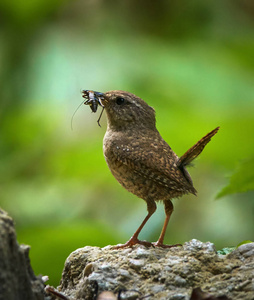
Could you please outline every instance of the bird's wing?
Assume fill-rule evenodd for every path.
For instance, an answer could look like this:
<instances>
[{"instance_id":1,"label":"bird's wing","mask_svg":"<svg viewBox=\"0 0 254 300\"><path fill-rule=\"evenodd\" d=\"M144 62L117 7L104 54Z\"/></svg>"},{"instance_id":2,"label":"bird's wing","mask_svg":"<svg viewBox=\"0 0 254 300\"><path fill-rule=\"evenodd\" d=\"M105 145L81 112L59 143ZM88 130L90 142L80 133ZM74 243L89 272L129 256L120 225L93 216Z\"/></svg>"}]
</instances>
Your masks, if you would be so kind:
<instances>
[{"instance_id":1,"label":"bird's wing","mask_svg":"<svg viewBox=\"0 0 254 300\"><path fill-rule=\"evenodd\" d=\"M127 138L113 141L111 145L111 151L116 160L131 168L134 172L161 185L170 189L182 191L183 186L191 192L195 193L195 190L190 182L186 179L184 175L177 165L178 157L164 140L157 141L146 136L144 140L142 138L135 140Z\"/></svg>"}]
</instances>

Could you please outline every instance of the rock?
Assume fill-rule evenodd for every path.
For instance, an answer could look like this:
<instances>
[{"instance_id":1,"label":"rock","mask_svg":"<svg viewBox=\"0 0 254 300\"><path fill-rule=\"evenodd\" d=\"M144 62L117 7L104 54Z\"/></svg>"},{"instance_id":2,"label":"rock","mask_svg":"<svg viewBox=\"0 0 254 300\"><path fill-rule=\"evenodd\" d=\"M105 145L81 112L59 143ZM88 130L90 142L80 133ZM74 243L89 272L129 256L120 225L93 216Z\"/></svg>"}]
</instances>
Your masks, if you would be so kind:
<instances>
[{"instance_id":1,"label":"rock","mask_svg":"<svg viewBox=\"0 0 254 300\"><path fill-rule=\"evenodd\" d=\"M42 279L35 276L30 265L29 254L29 246L23 245L19 245L17 241L13 221L4 211L0 209L0 300L44 300L44 285Z\"/></svg>"},{"instance_id":2,"label":"rock","mask_svg":"<svg viewBox=\"0 0 254 300\"><path fill-rule=\"evenodd\" d=\"M253 260L254 254L254 243L246 243L248 244L244 244L238 247L235 251L231 252L228 256L232 258L237 258L241 260L245 260L248 259Z\"/></svg>"},{"instance_id":3,"label":"rock","mask_svg":"<svg viewBox=\"0 0 254 300\"><path fill-rule=\"evenodd\" d=\"M101 248L89 246L75 250L66 260L61 282L58 290L71 299L77 299L92 300L105 291L113 292L117 299L133 300L142 298L149 299L180 299L185 300L190 299L193 291L193 299L254 299L254 281L253 277L254 271L254 243L243 245L228 255L218 255L213 244L209 242L203 243L193 239L182 246L167 249L159 248L148 248L138 245L131 248L114 250L109 247ZM196 298L195 293L200 297Z\"/></svg>"}]
</instances>

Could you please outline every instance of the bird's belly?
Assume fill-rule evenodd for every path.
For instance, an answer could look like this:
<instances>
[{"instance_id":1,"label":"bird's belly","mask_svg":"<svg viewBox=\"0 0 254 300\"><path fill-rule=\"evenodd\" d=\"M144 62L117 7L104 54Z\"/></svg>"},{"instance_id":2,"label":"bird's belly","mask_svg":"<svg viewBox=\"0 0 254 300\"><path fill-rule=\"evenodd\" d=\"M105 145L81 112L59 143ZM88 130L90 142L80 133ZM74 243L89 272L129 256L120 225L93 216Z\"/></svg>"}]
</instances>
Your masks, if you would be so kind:
<instances>
[{"instance_id":1,"label":"bird's belly","mask_svg":"<svg viewBox=\"0 0 254 300\"><path fill-rule=\"evenodd\" d=\"M112 174L123 187L130 192L146 201L151 200L157 201L158 200L165 200L180 196L178 191L169 190L169 189L162 185L160 185L152 180L143 176L135 171L129 167L116 160L113 164L111 160L111 163L107 163Z\"/></svg>"}]
</instances>

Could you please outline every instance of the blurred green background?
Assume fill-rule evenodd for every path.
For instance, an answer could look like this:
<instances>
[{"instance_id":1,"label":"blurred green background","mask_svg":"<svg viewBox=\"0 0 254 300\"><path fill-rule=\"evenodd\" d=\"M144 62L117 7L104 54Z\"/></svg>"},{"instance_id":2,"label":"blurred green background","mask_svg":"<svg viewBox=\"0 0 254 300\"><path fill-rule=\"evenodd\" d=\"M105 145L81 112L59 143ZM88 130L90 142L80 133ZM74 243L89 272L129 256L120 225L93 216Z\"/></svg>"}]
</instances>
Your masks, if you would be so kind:
<instances>
[{"instance_id":1,"label":"blurred green background","mask_svg":"<svg viewBox=\"0 0 254 300\"><path fill-rule=\"evenodd\" d=\"M19 242L31 245L30 257L35 274L49 275L52 286L59 283L65 259L72 250L89 245L102 247L107 245L125 242L137 228L146 214L146 203L125 191L116 181L110 173L103 158L102 141L106 128L106 119L104 114L99 128L96 121L100 113L92 114L88 106L81 106L74 118L71 131L71 116L81 101L81 89L92 89L103 92L114 89L127 90L145 99L156 111L158 128L164 138L179 156L213 128L220 126L220 130L190 170L199 197L186 196L174 201L175 211L169 224L165 243L183 243L193 238L214 242L217 249L227 246L234 246L245 239L254 240L254 209L253 192L231 194L217 200L216 196L228 183L240 164L254 156L254 4L252 0L225 1L181 0L166 1L136 0L125 1L93 0L81 1L37 0L33 1L1 0L0 8L0 204L15 220ZM157 241L164 219L163 205L158 205L158 209L142 232L140 237L150 241ZM249 177L253 183L253 170Z\"/></svg>"}]
</instances>

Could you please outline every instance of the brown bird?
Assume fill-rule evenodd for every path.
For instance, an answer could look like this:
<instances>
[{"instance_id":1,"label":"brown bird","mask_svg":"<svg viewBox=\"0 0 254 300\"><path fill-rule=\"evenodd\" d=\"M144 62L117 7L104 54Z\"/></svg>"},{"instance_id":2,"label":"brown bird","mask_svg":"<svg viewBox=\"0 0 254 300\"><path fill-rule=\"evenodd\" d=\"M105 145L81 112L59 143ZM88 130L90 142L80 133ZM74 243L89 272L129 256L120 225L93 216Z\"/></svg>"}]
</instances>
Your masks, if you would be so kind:
<instances>
[{"instance_id":1,"label":"brown bird","mask_svg":"<svg viewBox=\"0 0 254 300\"><path fill-rule=\"evenodd\" d=\"M206 135L191 148L180 158L175 154L171 148L164 140L156 128L155 110L140 98L128 92L116 90L103 93L88 91L83 91L83 97L88 100L84 103L89 105L94 113L97 109L98 105L102 105L106 112L108 121L107 128L103 143L103 150L105 158L109 168L113 175L122 186L130 192L145 200L147 204L148 214L132 237L125 244L116 246L117 249L132 246L136 244L141 244L147 246L171 247L180 245L164 245L163 243L166 230L170 217L173 211L173 206L171 199L176 198L189 193L196 195L197 192L193 185L192 180L186 168L202 151L206 145L219 129L218 127ZM163 200L166 217L159 239L156 243L152 243L138 240L138 236L144 226L148 220L156 210L156 201Z\"/></svg>"}]
</instances>

